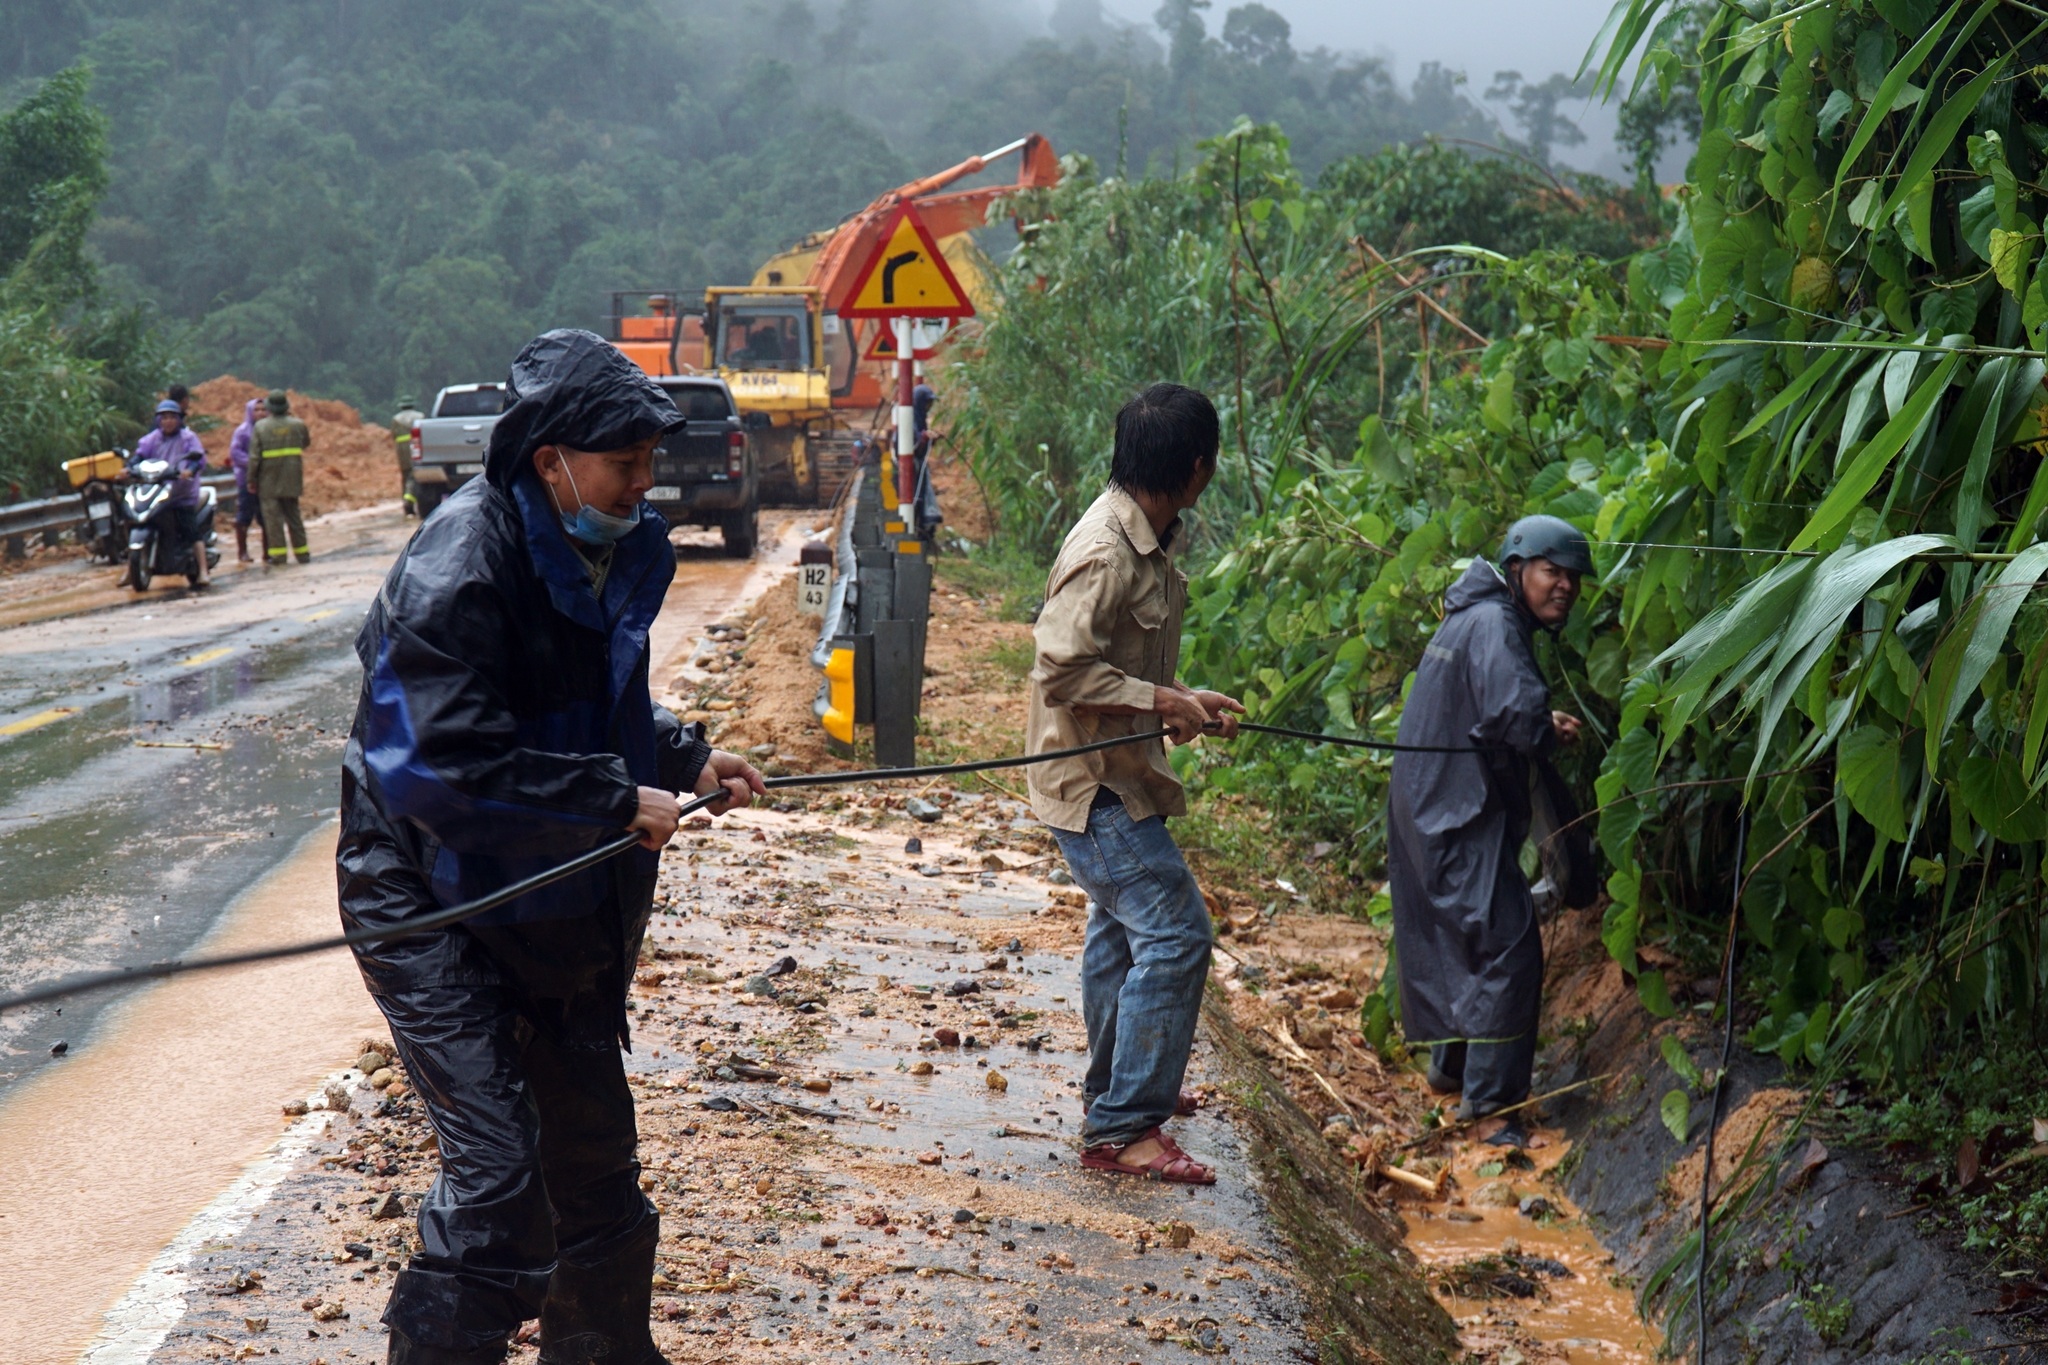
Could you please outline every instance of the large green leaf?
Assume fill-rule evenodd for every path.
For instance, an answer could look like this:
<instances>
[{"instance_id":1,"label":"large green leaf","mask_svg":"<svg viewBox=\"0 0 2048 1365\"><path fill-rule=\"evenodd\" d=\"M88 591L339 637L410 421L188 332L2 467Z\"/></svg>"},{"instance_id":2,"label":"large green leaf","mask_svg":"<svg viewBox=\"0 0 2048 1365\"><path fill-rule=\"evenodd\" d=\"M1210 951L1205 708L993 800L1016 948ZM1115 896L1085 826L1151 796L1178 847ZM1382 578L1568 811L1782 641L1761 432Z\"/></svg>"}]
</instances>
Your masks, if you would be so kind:
<instances>
[{"instance_id":1,"label":"large green leaf","mask_svg":"<svg viewBox=\"0 0 2048 1365\"><path fill-rule=\"evenodd\" d=\"M2027 784L2017 758L2012 755L1976 753L1964 758L1957 766L1957 789L1963 803L1975 821L2003 843L2037 842L2048 835L2048 812Z\"/></svg>"},{"instance_id":2,"label":"large green leaf","mask_svg":"<svg viewBox=\"0 0 2048 1365\"><path fill-rule=\"evenodd\" d=\"M1857 813L1888 839L1903 843L1907 833L1905 802L1905 771L1896 732L1887 726L1869 725L1855 729L1843 737L1837 750L1836 783Z\"/></svg>"},{"instance_id":3,"label":"large green leaf","mask_svg":"<svg viewBox=\"0 0 2048 1365\"><path fill-rule=\"evenodd\" d=\"M1957 0L1907 50L1894 64L1880 83L1868 109L1852 137L1840 161L1832 189L1836 199L1859 157L1876 135L1912 74L1921 66L1950 24L1970 0ZM1997 8L1998 0L1981 0L1965 34Z\"/></svg>"},{"instance_id":4,"label":"large green leaf","mask_svg":"<svg viewBox=\"0 0 2048 1365\"><path fill-rule=\"evenodd\" d=\"M1951 351L1916 388L1909 399L1849 463L1815 513L1788 548L1794 551L1811 547L1844 523L1861 503L1906 444L1917 435L1930 420L1962 357Z\"/></svg>"},{"instance_id":5,"label":"large green leaf","mask_svg":"<svg viewBox=\"0 0 2048 1365\"><path fill-rule=\"evenodd\" d=\"M1954 545L1949 537L1925 534L1889 540L1860 550L1842 549L1822 561L1791 619L1784 623L1770 664L1758 677L1744 708L1754 707L1757 688L1768 688L1759 723L1752 774L1763 768L1771 736L1797 688L1807 683L1811 670L1835 645L1844 620L1877 582L1913 556Z\"/></svg>"},{"instance_id":6,"label":"large green leaf","mask_svg":"<svg viewBox=\"0 0 2048 1365\"><path fill-rule=\"evenodd\" d=\"M1941 746L1969 699L2000 653L2017 613L2048 568L2048 542L2029 547L2004 566L1994 579L1974 598L1931 659L1928 679L1926 749L1930 768L1938 761Z\"/></svg>"},{"instance_id":7,"label":"large green leaf","mask_svg":"<svg viewBox=\"0 0 2048 1365\"><path fill-rule=\"evenodd\" d=\"M1922 184L1929 182L1936 165L1949 151L1963 123L2003 71L2010 56L2009 52L1996 58L1975 77L1949 98L1922 133L1897 182L1877 215L1878 221L1888 221L1900 204Z\"/></svg>"}]
</instances>

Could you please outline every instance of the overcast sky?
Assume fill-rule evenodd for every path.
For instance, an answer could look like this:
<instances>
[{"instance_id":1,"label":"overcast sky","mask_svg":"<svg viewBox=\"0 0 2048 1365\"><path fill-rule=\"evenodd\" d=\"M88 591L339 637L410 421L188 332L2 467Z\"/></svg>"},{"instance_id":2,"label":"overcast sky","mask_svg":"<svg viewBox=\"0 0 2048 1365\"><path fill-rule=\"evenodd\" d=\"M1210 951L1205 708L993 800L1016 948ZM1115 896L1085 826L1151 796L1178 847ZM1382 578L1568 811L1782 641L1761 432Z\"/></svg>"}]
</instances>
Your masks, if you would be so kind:
<instances>
[{"instance_id":1,"label":"overcast sky","mask_svg":"<svg viewBox=\"0 0 2048 1365\"><path fill-rule=\"evenodd\" d=\"M1404 84L1422 62L1435 61L1468 74L1474 94L1483 92L1496 71L1514 68L1533 81L1557 71L1574 72L1611 8L1612 0L1551 0L1544 5L1512 0L1262 0L1290 20L1296 48L1322 46L1383 56ZM1559 159L1585 168L1612 161L1612 114L1595 108L1583 111L1579 121L1589 134L1586 145L1560 150ZM1150 27L1158 0L1105 0L1105 10ZM1211 33L1220 32L1223 14L1239 0L1216 0L1205 17Z\"/></svg>"}]
</instances>

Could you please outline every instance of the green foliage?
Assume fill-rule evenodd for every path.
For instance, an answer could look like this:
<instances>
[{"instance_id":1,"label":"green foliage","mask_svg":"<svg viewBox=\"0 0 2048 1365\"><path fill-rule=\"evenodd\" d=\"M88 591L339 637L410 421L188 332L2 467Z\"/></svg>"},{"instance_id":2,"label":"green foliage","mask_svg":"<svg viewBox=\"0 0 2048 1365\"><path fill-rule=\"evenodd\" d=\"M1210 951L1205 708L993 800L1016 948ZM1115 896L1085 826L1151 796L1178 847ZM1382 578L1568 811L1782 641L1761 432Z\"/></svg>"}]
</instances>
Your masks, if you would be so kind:
<instances>
[{"instance_id":1,"label":"green foliage","mask_svg":"<svg viewBox=\"0 0 2048 1365\"><path fill-rule=\"evenodd\" d=\"M1576 282L1550 279L1563 261L1497 275L1477 264L1482 254L1532 251L1545 241L1619 254L1644 241L1656 225L1637 202L1589 178L1571 189L1512 161L1476 158L1439 145L1394 149L1332 165L1315 185L1306 184L1279 128L1242 122L1225 136L1201 143L1197 164L1176 179L1104 178L1082 161L1059 189L1019 197L1013 207L1027 223L1021 247L995 279L1001 302L952 378L962 413L957 426L1008 537L1045 556L1105 476L1115 409L1143 384L1168 376L1209 392L1224 418L1224 464L1196 519L1196 544L1212 554L1243 536L1242 518L1263 518L1278 496L1326 523L1313 539L1375 554L1410 509L1409 490L1442 490L1433 453L1410 448L1404 423L1424 430L1451 390L1428 385L1469 385L1477 342L1434 313L1422 331L1412 281L1433 276L1465 317L1512 332L1521 291L1576 297ZM1500 499L1497 473L1473 470L1485 489L1458 505L1466 540L1486 529L1470 498ZM1552 365L1591 364L1584 337L1550 357ZM1341 581L1346 554L1332 554L1310 586ZM1426 250L1454 230L1482 253ZM1555 332L1546 328L1520 373L1535 373ZM1491 435L1464 431L1461 464ZM1336 525L1365 508L1379 508L1366 527ZM1307 546L1294 543L1290 563L1308 576ZM1268 546L1246 569L1279 569ZM1373 488L1384 479L1400 486L1389 502ZM1496 393L1512 382L1487 362ZM1596 268L1589 273L1611 297L1614 283ZM1324 472L1343 486L1327 504ZM1332 602L1325 635L1347 611Z\"/></svg>"},{"instance_id":2,"label":"green foliage","mask_svg":"<svg viewBox=\"0 0 2048 1365\"><path fill-rule=\"evenodd\" d=\"M1760 1016L1747 1041L1801 1066L1854 1066L1876 1084L1902 1085L1973 1036L2038 1031L2048 966L2040 868L2048 829L2048 606L2033 591L2048 569L2048 420L2042 159L2048 148L2048 25L2026 10L1980 3L1668 11L1643 0L1617 9L1600 79L1612 88L1639 51L1637 91L1696 89L1703 133L1667 239L1622 261L1523 246L1516 214L1565 213L1564 200L1522 197L1482 226L1445 207L1471 195L1466 168L1390 154L1303 183L1276 131L1242 125L1171 184L1081 180L1046 203L968 378L988 482L1011 531L1043 545L1095 488L1117 399L1163 375L1205 387L1226 413L1223 484L1201 511L1183 660L1188 677L1239 691L1258 719L1346 734L1390 732L1446 584L1518 514L1551 510L1589 531L1601 572L1545 662L1560 703L1586 717L1592 735L1566 771L1598 810L1598 845L1610 864L1602 936L1654 1014L1672 1009L1661 973L1639 970L1638 946L1654 940L1698 960L1718 938L1734 885L1737 811L1750 821L1740 921L1744 989ZM1376 874L1387 765L1378 757L1243 739L1228 754L1179 757L1211 789L1254 793L1309 835L1339 841L1359 875ZM1388 341L1399 272L1437 261L1433 291L1490 341L1440 323ZM1493 230L1513 258L1424 253ZM1388 269L1358 258L1357 235L1387 244ZM1377 355L1406 355L1383 397Z\"/></svg>"},{"instance_id":3,"label":"green foliage","mask_svg":"<svg viewBox=\"0 0 2048 1365\"><path fill-rule=\"evenodd\" d=\"M68 0L60 5L10 5L0 16L0 92L83 59L99 73L95 97L107 116L109 194L91 240L114 281L189 332L189 369L331 393L375 410L399 393L499 375L519 341L548 325L603 326L607 291L746 282L765 258L903 182L1035 130L1108 166L1169 169L1237 115L1286 119L1310 166L1431 132L1494 138L1492 121L1446 72L1429 67L1404 91L1380 62L1294 48L1286 18L1268 6L1243 4L1207 21L1200 5L1170 7L1157 30L1121 24L1087 2L1061 4L1049 41L1006 4L949 4L940 17L910 0L547 0L357 0L345 7L290 0L227 13L205 0ZM0 259L12 227L0 220Z\"/></svg>"},{"instance_id":4,"label":"green foliage","mask_svg":"<svg viewBox=\"0 0 2048 1365\"><path fill-rule=\"evenodd\" d=\"M60 461L141 430L134 417L162 383L168 360L165 344L139 311L110 304L102 296L85 240L106 182L106 119L90 104L91 72L79 66L57 73L0 115L0 377L0 499L39 494L54 486Z\"/></svg>"}]
</instances>

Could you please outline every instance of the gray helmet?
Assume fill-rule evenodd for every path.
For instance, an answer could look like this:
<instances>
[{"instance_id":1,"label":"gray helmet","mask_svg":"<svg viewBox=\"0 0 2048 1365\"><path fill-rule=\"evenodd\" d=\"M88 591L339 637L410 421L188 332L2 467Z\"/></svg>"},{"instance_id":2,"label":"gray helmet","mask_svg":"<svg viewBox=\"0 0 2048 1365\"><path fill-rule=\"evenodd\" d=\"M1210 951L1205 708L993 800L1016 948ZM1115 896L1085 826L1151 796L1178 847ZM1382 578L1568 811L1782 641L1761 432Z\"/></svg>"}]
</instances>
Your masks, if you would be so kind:
<instances>
[{"instance_id":1,"label":"gray helmet","mask_svg":"<svg viewBox=\"0 0 2048 1365\"><path fill-rule=\"evenodd\" d=\"M1518 520L1509 528L1497 564L1504 571L1511 560L1542 558L1561 568L1590 576L1595 572L1588 542L1584 534L1562 518L1549 515L1533 515Z\"/></svg>"}]
</instances>

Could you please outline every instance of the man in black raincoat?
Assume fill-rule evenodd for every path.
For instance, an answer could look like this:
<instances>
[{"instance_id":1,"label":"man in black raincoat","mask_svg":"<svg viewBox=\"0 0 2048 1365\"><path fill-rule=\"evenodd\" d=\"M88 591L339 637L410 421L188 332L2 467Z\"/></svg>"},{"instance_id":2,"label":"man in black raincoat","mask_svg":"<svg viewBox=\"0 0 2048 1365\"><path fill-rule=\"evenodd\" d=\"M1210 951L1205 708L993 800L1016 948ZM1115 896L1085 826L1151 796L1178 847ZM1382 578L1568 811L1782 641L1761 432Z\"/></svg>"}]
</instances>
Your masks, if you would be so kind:
<instances>
[{"instance_id":1,"label":"man in black raincoat","mask_svg":"<svg viewBox=\"0 0 2048 1365\"><path fill-rule=\"evenodd\" d=\"M762 788L758 773L650 701L648 631L676 569L665 523L640 500L651 483L651 448L683 419L663 391L604 340L567 329L539 336L515 359L484 471L422 525L388 576L356 642L366 679L344 760L338 865L343 923L350 930L387 927L505 886L634 829L644 845L453 928L358 948L357 959L437 1134L442 1171L418 1210L421 1250L397 1276L386 1311L392 1365L494 1365L521 1322L539 1316L545 1365L656 1365L648 1314L659 1220L639 1188L634 1114L619 1048L628 1042L625 996L652 904L659 854L679 821L677 793L725 791L735 806Z\"/></svg>"},{"instance_id":2,"label":"man in black raincoat","mask_svg":"<svg viewBox=\"0 0 2048 1365\"><path fill-rule=\"evenodd\" d=\"M1441 1093L1463 1092L1461 1115L1474 1120L1520 1103L1530 1095L1543 974L1542 947L1535 908L1517 856L1530 831L1532 765L1544 765L1557 744L1575 741L1581 722L1550 707L1550 691L1534 657L1533 632L1562 627L1593 564L1584 535L1557 517L1528 517L1512 526L1497 566L1477 558L1445 595L1445 615L1416 671L1397 734L1400 744L1487 752L1396 753L1390 791L1388 858L1403 1029L1409 1041L1431 1046L1430 1084ZM1527 1140L1519 1117L1509 1117L1488 1140L1518 1147Z\"/></svg>"}]
</instances>

